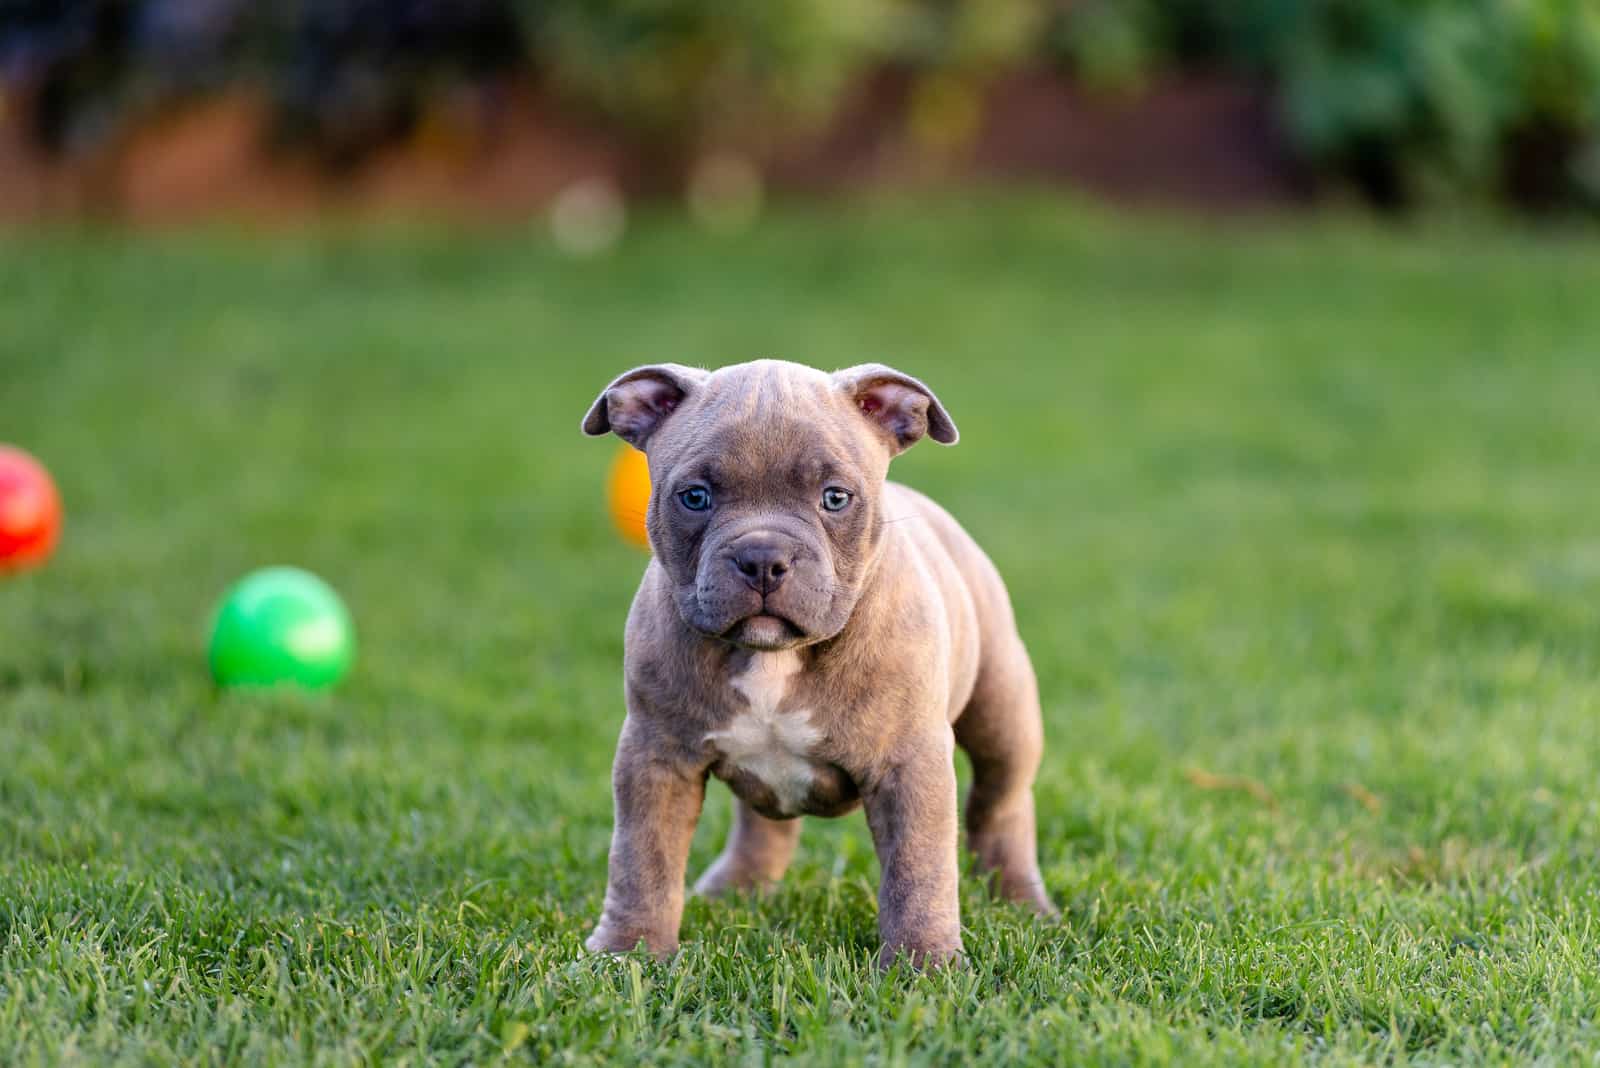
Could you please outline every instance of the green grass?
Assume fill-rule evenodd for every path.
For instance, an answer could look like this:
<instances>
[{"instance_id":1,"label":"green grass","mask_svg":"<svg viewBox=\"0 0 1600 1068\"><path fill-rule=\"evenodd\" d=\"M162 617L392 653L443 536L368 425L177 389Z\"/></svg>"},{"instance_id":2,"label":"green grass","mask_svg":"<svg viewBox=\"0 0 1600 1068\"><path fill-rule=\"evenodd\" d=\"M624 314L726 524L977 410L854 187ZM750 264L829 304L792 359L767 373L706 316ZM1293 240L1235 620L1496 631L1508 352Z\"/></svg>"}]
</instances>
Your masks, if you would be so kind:
<instances>
[{"instance_id":1,"label":"green grass","mask_svg":"<svg viewBox=\"0 0 1600 1068\"><path fill-rule=\"evenodd\" d=\"M0 585L0 1063L535 1062L1097 1062L1577 1061L1600 1044L1600 806L1600 258L1593 244L1495 232L1390 234L1338 222L1195 229L1026 199L784 212L744 239L711 239L670 218L646 219L607 262L564 262L534 231L452 237L429 231L280 236L9 235L0 247L0 438L36 451L60 479L71 525L50 568ZM682 953L668 965L581 953L604 886L623 615L643 562L609 532L598 488L615 443L582 439L577 420L608 376L637 361L725 363L763 354L837 366L872 358L900 365L938 387L964 432L958 449L921 446L896 464L900 477L935 494L980 538L1008 577L1042 680L1049 746L1039 788L1044 872L1066 918L1043 927L963 884L969 968L926 978L873 972L876 866L861 818L809 823L797 869L770 900L689 904ZM217 694L205 676L202 639L215 596L245 569L283 561L318 570L348 596L363 643L357 673L332 697ZM703 869L729 821L728 793L715 786L690 864ZM1265 790L1202 788L1192 772L1248 778Z\"/></svg>"}]
</instances>

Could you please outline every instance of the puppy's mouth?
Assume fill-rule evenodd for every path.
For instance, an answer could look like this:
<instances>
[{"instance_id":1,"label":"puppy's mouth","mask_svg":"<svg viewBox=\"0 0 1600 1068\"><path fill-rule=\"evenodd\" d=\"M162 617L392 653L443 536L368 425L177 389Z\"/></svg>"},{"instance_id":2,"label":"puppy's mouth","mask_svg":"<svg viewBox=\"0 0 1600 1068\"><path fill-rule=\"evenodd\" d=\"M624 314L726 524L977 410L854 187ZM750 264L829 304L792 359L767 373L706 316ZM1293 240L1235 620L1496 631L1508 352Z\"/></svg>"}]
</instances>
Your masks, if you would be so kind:
<instances>
[{"instance_id":1,"label":"puppy's mouth","mask_svg":"<svg viewBox=\"0 0 1600 1068\"><path fill-rule=\"evenodd\" d=\"M725 640L743 647L760 650L775 650L789 647L806 638L804 632L787 619L769 612L762 611L741 620L728 629L722 636Z\"/></svg>"}]
</instances>

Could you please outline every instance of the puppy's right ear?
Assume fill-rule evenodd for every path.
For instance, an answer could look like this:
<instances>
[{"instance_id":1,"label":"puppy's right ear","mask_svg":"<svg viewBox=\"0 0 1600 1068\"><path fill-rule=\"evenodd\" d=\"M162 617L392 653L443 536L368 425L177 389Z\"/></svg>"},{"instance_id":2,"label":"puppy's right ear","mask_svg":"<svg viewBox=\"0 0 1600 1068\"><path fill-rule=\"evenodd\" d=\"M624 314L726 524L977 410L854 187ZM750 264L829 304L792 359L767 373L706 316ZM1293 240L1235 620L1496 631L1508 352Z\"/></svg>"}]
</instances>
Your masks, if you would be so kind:
<instances>
[{"instance_id":1,"label":"puppy's right ear","mask_svg":"<svg viewBox=\"0 0 1600 1068\"><path fill-rule=\"evenodd\" d=\"M591 437L613 432L636 448L643 450L648 439L656 430L708 376L708 372L676 364L659 364L639 367L620 375L597 398L583 420L582 430Z\"/></svg>"}]
</instances>

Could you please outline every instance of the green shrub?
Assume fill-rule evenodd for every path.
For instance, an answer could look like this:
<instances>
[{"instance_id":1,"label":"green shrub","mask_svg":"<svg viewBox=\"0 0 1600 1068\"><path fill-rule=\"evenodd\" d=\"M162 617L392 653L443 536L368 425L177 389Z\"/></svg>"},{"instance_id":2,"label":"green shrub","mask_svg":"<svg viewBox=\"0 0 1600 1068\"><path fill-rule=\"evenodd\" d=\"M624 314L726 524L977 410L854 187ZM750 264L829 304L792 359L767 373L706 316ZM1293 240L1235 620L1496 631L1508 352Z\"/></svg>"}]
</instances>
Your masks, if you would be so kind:
<instances>
[{"instance_id":1,"label":"green shrub","mask_svg":"<svg viewBox=\"0 0 1600 1068\"><path fill-rule=\"evenodd\" d=\"M1047 45L1071 61L1072 72L1090 87L1107 90L1131 90L1142 86L1149 76L1168 62L1173 51L1163 32L1163 23L1154 5L1140 0L1084 0L1065 9L1054 22Z\"/></svg>"},{"instance_id":2,"label":"green shrub","mask_svg":"<svg viewBox=\"0 0 1600 1068\"><path fill-rule=\"evenodd\" d=\"M1050 17L1050 6L1037 0L988 0L982 4L965 0L903 0L891 8L891 18L880 25L885 32L878 44L879 59L910 67L971 76L996 72L1026 63L1038 53L1037 42Z\"/></svg>"},{"instance_id":3,"label":"green shrub","mask_svg":"<svg viewBox=\"0 0 1600 1068\"><path fill-rule=\"evenodd\" d=\"M1600 10L1582 0L1541 0L1408 3L1397 0L1360 0L1356 2L1308 5L1301 32L1284 41L1273 72L1279 77L1286 124L1311 162L1324 169L1364 177L1383 194L1405 203L1452 194L1486 198L1502 192L1518 193L1516 175L1533 171L1549 172L1538 188L1519 191L1536 200L1582 196L1576 162L1597 133L1596 105L1600 103Z\"/></svg>"},{"instance_id":4,"label":"green shrub","mask_svg":"<svg viewBox=\"0 0 1600 1068\"><path fill-rule=\"evenodd\" d=\"M1600 206L1600 0L724 0L293 0L211 0L201 9L187 0L0 0L0 79L20 78L37 140L61 149L104 138L119 121L137 121L140 101L242 82L266 84L280 109L280 128L336 161L357 161L383 142L407 135L441 85L530 72L575 107L680 149L725 139L752 145L791 135L797 123L827 115L848 83L886 66L909 69L977 117L984 79L1029 65L1054 63L1088 87L1131 92L1161 77L1197 69L1255 81L1274 95L1286 134L1308 171L1351 184L1379 203L1402 205L1450 198Z\"/></svg>"},{"instance_id":5,"label":"green shrub","mask_svg":"<svg viewBox=\"0 0 1600 1068\"><path fill-rule=\"evenodd\" d=\"M869 65L891 11L881 0L564 0L524 3L523 13L535 66L570 98L644 130L672 136L712 136L727 130L746 132L774 114L816 116L825 113L851 75Z\"/></svg>"},{"instance_id":6,"label":"green shrub","mask_svg":"<svg viewBox=\"0 0 1600 1068\"><path fill-rule=\"evenodd\" d=\"M1166 0L1077 0L1066 7L1049 42L1056 58L1093 84L1130 85L1171 69L1202 67L1260 79L1274 90L1290 141L1313 172L1353 183L1378 202L1400 205L1449 197L1483 199L1504 195L1533 203L1600 202L1600 4L1593 0Z\"/></svg>"}]
</instances>

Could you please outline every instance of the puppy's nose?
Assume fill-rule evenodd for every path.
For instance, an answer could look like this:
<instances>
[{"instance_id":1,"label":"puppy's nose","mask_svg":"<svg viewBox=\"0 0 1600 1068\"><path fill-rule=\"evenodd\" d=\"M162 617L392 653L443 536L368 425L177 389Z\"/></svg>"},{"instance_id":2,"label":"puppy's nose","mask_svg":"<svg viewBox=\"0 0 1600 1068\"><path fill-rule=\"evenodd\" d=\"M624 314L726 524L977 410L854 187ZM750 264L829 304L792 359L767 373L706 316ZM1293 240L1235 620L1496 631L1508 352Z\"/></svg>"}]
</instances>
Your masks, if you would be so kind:
<instances>
[{"instance_id":1,"label":"puppy's nose","mask_svg":"<svg viewBox=\"0 0 1600 1068\"><path fill-rule=\"evenodd\" d=\"M748 586L764 595L777 590L782 584L793 563L793 553L778 544L763 542L745 545L734 552L733 559L734 565Z\"/></svg>"}]
</instances>

